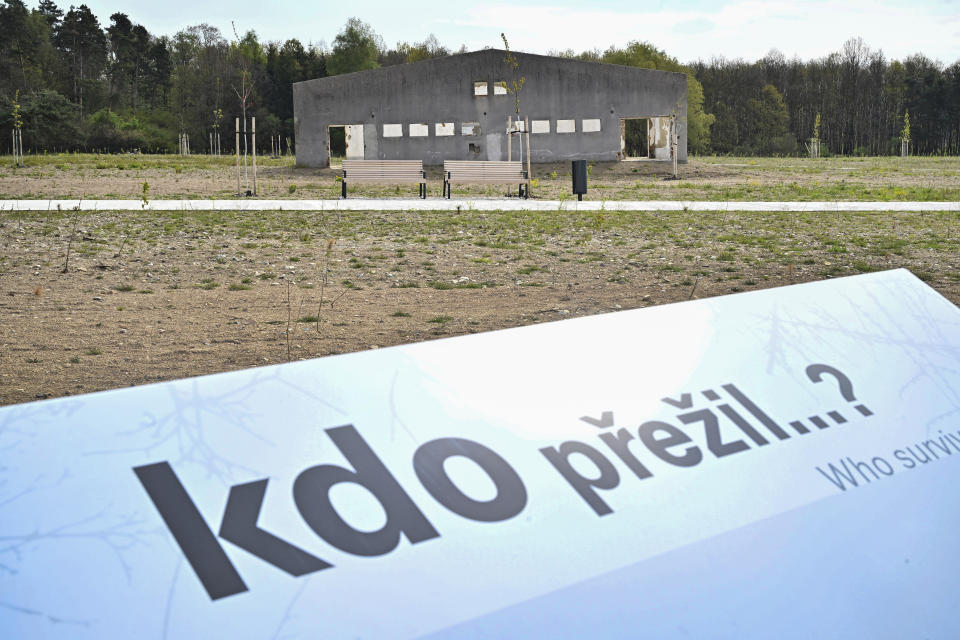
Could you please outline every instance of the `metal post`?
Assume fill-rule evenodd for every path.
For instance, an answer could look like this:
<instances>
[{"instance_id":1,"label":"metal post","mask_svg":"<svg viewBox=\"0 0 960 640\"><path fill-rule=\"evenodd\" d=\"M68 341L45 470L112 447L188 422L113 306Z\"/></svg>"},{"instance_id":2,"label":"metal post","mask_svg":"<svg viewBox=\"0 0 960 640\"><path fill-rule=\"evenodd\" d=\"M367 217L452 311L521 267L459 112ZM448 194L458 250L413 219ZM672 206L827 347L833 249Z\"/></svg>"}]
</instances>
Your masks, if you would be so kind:
<instances>
[{"instance_id":1,"label":"metal post","mask_svg":"<svg viewBox=\"0 0 960 640\"><path fill-rule=\"evenodd\" d=\"M252 126L251 130L252 140L252 155L253 177L253 194L257 195L257 183L256 146L255 117L252 117Z\"/></svg>"},{"instance_id":2,"label":"metal post","mask_svg":"<svg viewBox=\"0 0 960 640\"><path fill-rule=\"evenodd\" d=\"M673 174L674 179L678 179L678 148L679 150L676 116L671 116L670 136L671 154L672 158Z\"/></svg>"},{"instance_id":3,"label":"metal post","mask_svg":"<svg viewBox=\"0 0 960 640\"><path fill-rule=\"evenodd\" d=\"M248 146L248 139L247 122L245 118L243 118L242 127L243 153L243 159L244 181L243 183L245 195L249 193L250 189L249 177L248 160L249 151Z\"/></svg>"},{"instance_id":4,"label":"metal post","mask_svg":"<svg viewBox=\"0 0 960 640\"><path fill-rule=\"evenodd\" d=\"M519 115L511 127L510 138L514 135L518 135L518 157L522 169L523 163L523 139L521 129L521 121ZM510 159L512 162L512 157Z\"/></svg>"},{"instance_id":5,"label":"metal post","mask_svg":"<svg viewBox=\"0 0 960 640\"><path fill-rule=\"evenodd\" d=\"M239 144L240 136L239 116L235 122L236 129L235 148L237 178L237 194L241 195L240 170Z\"/></svg>"},{"instance_id":6,"label":"metal post","mask_svg":"<svg viewBox=\"0 0 960 640\"><path fill-rule=\"evenodd\" d=\"M526 116L524 119L524 128L525 132L524 134L526 139L527 161L527 178L532 181L531 157L530 152L530 134L529 121ZM529 184L528 182L527 191L527 196L529 199Z\"/></svg>"}]
</instances>

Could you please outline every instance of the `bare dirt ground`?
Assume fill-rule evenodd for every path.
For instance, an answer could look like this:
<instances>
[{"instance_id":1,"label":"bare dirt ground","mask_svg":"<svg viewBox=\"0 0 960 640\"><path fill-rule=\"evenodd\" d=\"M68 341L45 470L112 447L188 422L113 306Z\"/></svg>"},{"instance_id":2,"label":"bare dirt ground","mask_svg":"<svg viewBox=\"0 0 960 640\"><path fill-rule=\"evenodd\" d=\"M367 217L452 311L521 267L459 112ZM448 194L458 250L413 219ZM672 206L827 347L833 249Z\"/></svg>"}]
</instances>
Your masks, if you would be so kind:
<instances>
[{"instance_id":1,"label":"bare dirt ground","mask_svg":"<svg viewBox=\"0 0 960 640\"><path fill-rule=\"evenodd\" d=\"M62 212L0 213L0 403L9 404L267 364L706 297L896 267L908 267L954 303L960 302L960 213L791 213L349 212L338 215L309 212ZM150 177L158 192L177 191L183 184ZM66 193L39 183L29 188L47 197ZM934 165L931 185L958 164ZM757 169L784 177L787 170Z\"/></svg>"}]
</instances>

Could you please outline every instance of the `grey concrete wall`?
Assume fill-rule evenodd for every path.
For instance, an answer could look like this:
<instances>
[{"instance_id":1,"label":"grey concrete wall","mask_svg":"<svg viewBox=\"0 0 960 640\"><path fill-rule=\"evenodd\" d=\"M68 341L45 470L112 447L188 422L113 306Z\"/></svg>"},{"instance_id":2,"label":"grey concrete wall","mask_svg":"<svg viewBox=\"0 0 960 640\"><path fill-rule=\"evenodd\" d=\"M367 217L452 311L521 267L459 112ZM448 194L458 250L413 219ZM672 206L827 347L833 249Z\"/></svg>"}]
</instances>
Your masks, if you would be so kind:
<instances>
[{"instance_id":1,"label":"grey concrete wall","mask_svg":"<svg viewBox=\"0 0 960 640\"><path fill-rule=\"evenodd\" d=\"M488 50L297 83L293 84L297 164L322 168L329 164L327 126L364 124L365 159L422 159L425 164L439 164L448 159L507 160L506 124L508 116L516 115L514 95L493 95L494 82L513 80L511 69L504 61L506 51ZM624 118L676 115L679 125L679 160L687 160L686 111L686 78L684 74L518 53L518 73L527 79L520 94L520 113L532 120L550 120L551 134L530 134L532 161L545 162L581 159L600 161L618 160L620 149L620 121ZM434 124L442 122L455 122L455 136L435 136ZM557 119L575 119L576 133L556 133ZM409 137L409 124L426 123L429 127L428 137ZM383 137L383 124L402 124L404 137ZM582 131L583 119L600 119L602 131L590 134ZM461 136L462 123L479 122L481 136ZM489 96L474 95L474 81L488 81ZM479 145L479 153L471 152L470 145Z\"/></svg>"}]
</instances>

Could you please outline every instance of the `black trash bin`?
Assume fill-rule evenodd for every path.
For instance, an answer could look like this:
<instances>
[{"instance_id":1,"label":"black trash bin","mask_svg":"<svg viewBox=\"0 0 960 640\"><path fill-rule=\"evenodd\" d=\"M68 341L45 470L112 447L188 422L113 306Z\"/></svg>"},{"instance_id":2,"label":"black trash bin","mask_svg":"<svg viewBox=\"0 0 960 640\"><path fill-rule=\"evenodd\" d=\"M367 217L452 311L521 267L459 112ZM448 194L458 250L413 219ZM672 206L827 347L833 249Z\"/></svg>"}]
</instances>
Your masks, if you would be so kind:
<instances>
[{"instance_id":1,"label":"black trash bin","mask_svg":"<svg viewBox=\"0 0 960 640\"><path fill-rule=\"evenodd\" d=\"M578 195L578 201L582 200L582 195L587 193L587 165L586 160L574 160L572 163L572 173L573 193Z\"/></svg>"}]
</instances>

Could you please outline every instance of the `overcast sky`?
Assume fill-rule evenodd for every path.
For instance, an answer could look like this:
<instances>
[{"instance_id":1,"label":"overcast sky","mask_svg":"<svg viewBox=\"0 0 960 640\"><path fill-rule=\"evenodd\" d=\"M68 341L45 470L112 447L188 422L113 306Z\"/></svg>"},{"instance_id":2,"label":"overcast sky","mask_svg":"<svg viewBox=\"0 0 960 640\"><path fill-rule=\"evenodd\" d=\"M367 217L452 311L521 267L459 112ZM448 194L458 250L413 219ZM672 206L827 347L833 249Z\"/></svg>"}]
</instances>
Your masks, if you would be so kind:
<instances>
[{"instance_id":1,"label":"overcast sky","mask_svg":"<svg viewBox=\"0 0 960 640\"><path fill-rule=\"evenodd\" d=\"M304 43L331 43L349 17L357 17L371 25L390 47L400 41L419 42L431 33L452 50L464 45L470 50L500 45L499 33L505 30L514 50L543 54L552 49L581 50L623 45L632 40L648 41L684 62L719 56L755 60L775 48L787 55L810 59L838 51L847 39L860 36L871 49L882 49L889 58L901 58L918 52L950 65L960 59L960 0L871 1L867 0L742 0L720 1L692 0L598 0L591 2L564 0L526 0L515 4L479 2L458 4L419 0L363 0L359 2L276 0L241 0L201 2L194 0L85 0L106 27L111 14L120 10L155 34L170 35L187 26L205 22L219 28L229 38L233 20L240 31L255 30L263 41L297 38Z\"/></svg>"}]
</instances>

